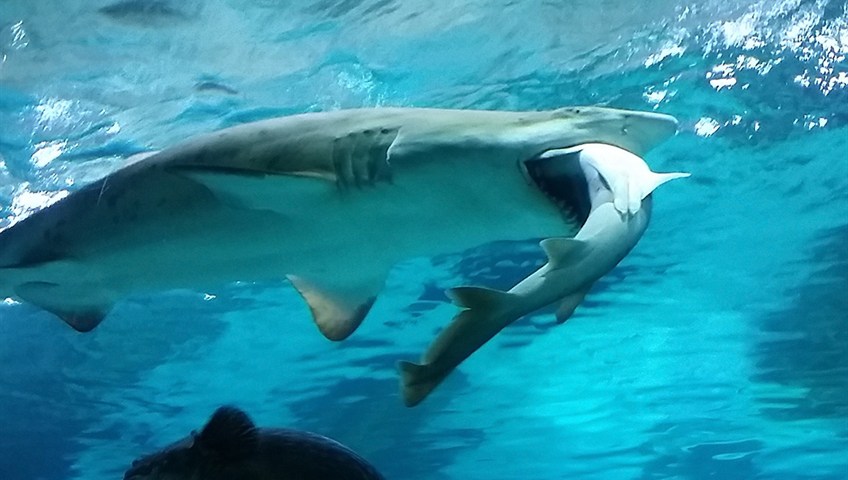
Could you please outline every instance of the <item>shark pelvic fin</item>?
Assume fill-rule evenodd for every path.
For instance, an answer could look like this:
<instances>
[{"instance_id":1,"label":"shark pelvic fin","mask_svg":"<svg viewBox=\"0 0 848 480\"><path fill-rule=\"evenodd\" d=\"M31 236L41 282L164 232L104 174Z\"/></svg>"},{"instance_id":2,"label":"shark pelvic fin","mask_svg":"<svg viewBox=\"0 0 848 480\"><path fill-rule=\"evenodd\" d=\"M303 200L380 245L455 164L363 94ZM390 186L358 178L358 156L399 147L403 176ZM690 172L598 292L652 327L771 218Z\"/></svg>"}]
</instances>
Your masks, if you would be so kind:
<instances>
[{"instance_id":1,"label":"shark pelvic fin","mask_svg":"<svg viewBox=\"0 0 848 480\"><path fill-rule=\"evenodd\" d=\"M355 296L343 291L337 291L329 287L322 287L301 277L294 275L287 275L287 278L309 306L316 326L327 339L334 341L340 341L345 339L357 329L367 315L376 298L376 294Z\"/></svg>"},{"instance_id":2,"label":"shark pelvic fin","mask_svg":"<svg viewBox=\"0 0 848 480\"><path fill-rule=\"evenodd\" d=\"M112 303L109 299L92 297L91 292L80 292L75 289L71 290L66 288L61 285L49 282L29 282L17 286L15 290L16 296L28 303L35 305L57 316L78 332L89 332L98 326L112 308Z\"/></svg>"},{"instance_id":3,"label":"shark pelvic fin","mask_svg":"<svg viewBox=\"0 0 848 480\"><path fill-rule=\"evenodd\" d=\"M553 269L558 268L565 264L574 263L580 257L584 256L588 248L588 244L583 241L570 238L555 237L542 240L539 244L545 252L548 258L548 262Z\"/></svg>"},{"instance_id":4,"label":"shark pelvic fin","mask_svg":"<svg viewBox=\"0 0 848 480\"><path fill-rule=\"evenodd\" d=\"M588 292L588 290L580 290L564 297L555 313L556 319L556 323L559 324L565 323L572 315L583 300Z\"/></svg>"}]
</instances>

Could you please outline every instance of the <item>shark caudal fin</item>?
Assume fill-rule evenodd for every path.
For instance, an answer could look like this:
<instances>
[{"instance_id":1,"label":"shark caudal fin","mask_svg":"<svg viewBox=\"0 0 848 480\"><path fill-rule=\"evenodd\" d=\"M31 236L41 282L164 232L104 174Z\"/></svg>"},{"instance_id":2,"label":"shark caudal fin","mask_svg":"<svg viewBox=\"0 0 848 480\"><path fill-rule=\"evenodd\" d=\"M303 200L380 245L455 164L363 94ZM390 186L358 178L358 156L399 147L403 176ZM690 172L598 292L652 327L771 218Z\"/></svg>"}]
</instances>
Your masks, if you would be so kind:
<instances>
[{"instance_id":1,"label":"shark caudal fin","mask_svg":"<svg viewBox=\"0 0 848 480\"><path fill-rule=\"evenodd\" d=\"M433 371L434 369L430 364L418 364L407 361L399 361L397 365L401 376L401 392L404 404L408 407L413 407L417 405L426 398L429 394L447 375L435 375Z\"/></svg>"},{"instance_id":2,"label":"shark caudal fin","mask_svg":"<svg viewBox=\"0 0 848 480\"><path fill-rule=\"evenodd\" d=\"M422 401L462 362L520 315L510 315L512 305L515 301L514 295L502 291L479 287L458 287L447 290L447 294L457 306L464 308L454 319L437 337L422 357L422 364L402 361L398 365L401 376L401 386L403 399L406 406L413 407Z\"/></svg>"}]
</instances>

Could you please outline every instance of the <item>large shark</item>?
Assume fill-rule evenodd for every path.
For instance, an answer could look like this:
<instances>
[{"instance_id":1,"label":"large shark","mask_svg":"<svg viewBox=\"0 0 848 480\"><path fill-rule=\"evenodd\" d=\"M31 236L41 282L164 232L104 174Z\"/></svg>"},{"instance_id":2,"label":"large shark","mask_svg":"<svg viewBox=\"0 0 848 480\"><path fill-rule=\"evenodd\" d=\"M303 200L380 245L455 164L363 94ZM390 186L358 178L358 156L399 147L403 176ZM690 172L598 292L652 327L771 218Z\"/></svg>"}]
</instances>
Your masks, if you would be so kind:
<instances>
[{"instance_id":1,"label":"large shark","mask_svg":"<svg viewBox=\"0 0 848 480\"><path fill-rule=\"evenodd\" d=\"M208 292L228 282L288 279L304 298L320 331L333 341L347 338L365 318L392 265L405 258L460 251L489 241L571 237L586 223L591 208L584 196L556 183L559 173L545 168L528 169L528 162L544 161L544 153L591 143L606 144L640 155L676 132L676 121L668 115L591 107L532 112L392 108L356 109L294 115L236 126L191 139L165 150L139 157L0 232L0 298L9 297L36 305L58 316L79 332L96 328L117 301L126 295L185 288ZM577 254L560 261L579 262Z\"/></svg>"},{"instance_id":2,"label":"large shark","mask_svg":"<svg viewBox=\"0 0 848 480\"><path fill-rule=\"evenodd\" d=\"M660 185L675 178L689 177L687 173L653 173L642 159L630 152L606 144L586 144L571 148L546 151L535 160L526 162L534 178L553 180L559 188L570 191L576 204L588 205L589 213L574 238L546 238L540 244L548 258L547 263L506 292L480 287L454 287L446 293L462 310L448 327L442 331L422 357L422 363L400 362L403 399L408 406L416 406L463 361L504 328L519 318L552 304L558 303L556 314L557 323L563 323L572 315L596 281L615 267L634 247L648 226L652 207L651 193Z\"/></svg>"}]
</instances>

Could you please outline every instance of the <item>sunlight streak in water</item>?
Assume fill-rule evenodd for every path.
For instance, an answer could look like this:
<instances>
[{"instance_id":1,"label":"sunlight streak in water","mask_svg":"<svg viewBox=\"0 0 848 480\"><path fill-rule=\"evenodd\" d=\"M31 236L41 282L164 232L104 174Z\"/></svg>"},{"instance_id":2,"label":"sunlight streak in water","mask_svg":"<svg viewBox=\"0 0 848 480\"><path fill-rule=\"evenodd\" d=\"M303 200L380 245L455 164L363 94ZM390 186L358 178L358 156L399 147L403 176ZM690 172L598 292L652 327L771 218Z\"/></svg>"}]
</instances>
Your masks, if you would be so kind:
<instances>
[{"instance_id":1,"label":"sunlight streak in water","mask_svg":"<svg viewBox=\"0 0 848 480\"><path fill-rule=\"evenodd\" d=\"M51 142L42 142L36 145L36 150L31 157L31 161L34 166L38 168L43 168L57 158L62 155L68 143L67 141L53 141Z\"/></svg>"},{"instance_id":2,"label":"sunlight streak in water","mask_svg":"<svg viewBox=\"0 0 848 480\"><path fill-rule=\"evenodd\" d=\"M38 123L43 124L47 124L52 123L64 118L68 117L71 113L74 102L70 100L56 99L45 99L40 104L35 107L35 109L38 114Z\"/></svg>"},{"instance_id":3,"label":"sunlight streak in water","mask_svg":"<svg viewBox=\"0 0 848 480\"><path fill-rule=\"evenodd\" d=\"M824 95L848 86L848 73L839 69L839 64L845 61L848 50L848 20L844 17L829 19L823 15L828 3L823 1L804 3L794 0L786 0L779 2L758 2L751 7L748 12L733 20L716 22L707 29L714 35L707 49L720 48L715 44L720 43L723 48L735 47L747 51L769 47L778 49L771 55L774 59L770 61L743 62L745 55L740 55L735 67L739 69L754 69L765 75L774 64L781 61L781 55L792 55L802 62L815 64L806 68L794 78L796 83L804 87L815 87ZM781 21L782 16L788 19Z\"/></svg>"},{"instance_id":4,"label":"sunlight streak in water","mask_svg":"<svg viewBox=\"0 0 848 480\"><path fill-rule=\"evenodd\" d=\"M712 118L707 117L703 117L695 124L694 129L695 133L699 136L705 137L709 137L719 130L720 126L719 122Z\"/></svg>"},{"instance_id":5,"label":"sunlight streak in water","mask_svg":"<svg viewBox=\"0 0 848 480\"><path fill-rule=\"evenodd\" d=\"M46 207L60 200L69 194L69 190L47 191L31 191L29 183L23 183L19 188L19 192L15 195L10 208L11 214L4 219L6 224L0 231L13 225L24 218L31 213Z\"/></svg>"}]
</instances>

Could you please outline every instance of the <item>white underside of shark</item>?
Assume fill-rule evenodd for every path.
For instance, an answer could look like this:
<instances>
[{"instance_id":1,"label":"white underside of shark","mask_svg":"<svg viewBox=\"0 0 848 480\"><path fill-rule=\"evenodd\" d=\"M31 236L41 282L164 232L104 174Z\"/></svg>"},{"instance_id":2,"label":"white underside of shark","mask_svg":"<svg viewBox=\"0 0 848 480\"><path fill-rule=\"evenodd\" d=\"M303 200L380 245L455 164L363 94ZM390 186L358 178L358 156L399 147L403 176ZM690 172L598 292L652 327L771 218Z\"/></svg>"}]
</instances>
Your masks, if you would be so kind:
<instances>
[{"instance_id":1,"label":"white underside of shark","mask_svg":"<svg viewBox=\"0 0 848 480\"><path fill-rule=\"evenodd\" d=\"M581 106L541 112L516 112L395 108L360 109L298 115L247 124L204 135L134 161L0 232L0 298L10 297L42 307L82 332L96 327L116 302L127 295L185 288L207 291L232 281L289 280L308 303L318 327L329 339L342 340L364 320L392 265L406 258L456 252L491 241L571 237L583 226L568 205L558 205L528 176L524 162L547 152L593 142L617 147L640 155L676 132L676 121L667 115ZM595 170L611 168L598 161Z\"/></svg>"}]
</instances>

